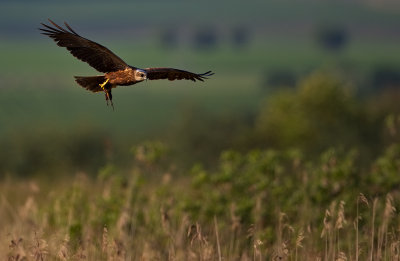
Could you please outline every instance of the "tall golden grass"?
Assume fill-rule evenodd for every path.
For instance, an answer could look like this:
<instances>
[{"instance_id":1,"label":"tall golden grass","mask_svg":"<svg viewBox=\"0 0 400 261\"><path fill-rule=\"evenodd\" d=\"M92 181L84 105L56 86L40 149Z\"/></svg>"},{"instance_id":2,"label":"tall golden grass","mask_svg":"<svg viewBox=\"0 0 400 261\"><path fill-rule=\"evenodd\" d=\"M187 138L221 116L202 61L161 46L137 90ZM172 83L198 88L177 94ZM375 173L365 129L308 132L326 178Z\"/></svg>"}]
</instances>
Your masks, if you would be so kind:
<instances>
[{"instance_id":1,"label":"tall golden grass","mask_svg":"<svg viewBox=\"0 0 400 261\"><path fill-rule=\"evenodd\" d=\"M234 203L227 213L226 218L215 216L212 220L196 219L178 207L187 189L185 180L164 177L164 182L145 182L139 174L133 174L127 179L112 178L107 180L93 180L80 173L70 182L62 182L58 184L49 184L32 181L3 181L0 186L0 259L13 261L30 260L206 260L338 260L399 260L400 246L399 229L392 220L398 219L394 205L397 201L393 195L389 194L384 198L369 198L368 193L360 194L353 202L333 201L327 206L320 206L320 212L310 214L323 216L317 225L297 218L305 215L289 216L277 209L273 216L276 226L268 228L273 234L273 240L266 240L261 232L265 223L260 213L268 202L257 199L253 213L254 223L247 227L237 219ZM354 216L347 213L347 205L355 206L356 210Z\"/></svg>"}]
</instances>

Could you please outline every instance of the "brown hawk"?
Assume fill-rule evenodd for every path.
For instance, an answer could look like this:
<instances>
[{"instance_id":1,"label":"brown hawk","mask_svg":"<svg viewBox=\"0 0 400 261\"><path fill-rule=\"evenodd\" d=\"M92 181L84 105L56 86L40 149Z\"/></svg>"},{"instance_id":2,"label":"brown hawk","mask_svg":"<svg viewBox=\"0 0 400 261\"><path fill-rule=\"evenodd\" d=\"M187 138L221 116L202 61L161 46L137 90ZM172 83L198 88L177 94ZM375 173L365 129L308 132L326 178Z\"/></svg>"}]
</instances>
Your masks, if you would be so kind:
<instances>
[{"instance_id":1,"label":"brown hawk","mask_svg":"<svg viewBox=\"0 0 400 261\"><path fill-rule=\"evenodd\" d=\"M60 26L48 19L54 27L41 23L44 28L39 28L43 34L49 36L56 42L58 46L65 47L75 57L87 63L98 71L104 73L103 75L85 77L79 76L75 76L76 82L81 86L93 92L105 91L106 102L110 101L112 107L113 106L111 89L120 86L124 86L136 84L144 80L156 80L160 79L177 80L184 80L201 81L214 74L210 71L200 74L172 68L149 68L141 69L129 65L107 48L97 43L80 36L65 22L66 29Z\"/></svg>"}]
</instances>

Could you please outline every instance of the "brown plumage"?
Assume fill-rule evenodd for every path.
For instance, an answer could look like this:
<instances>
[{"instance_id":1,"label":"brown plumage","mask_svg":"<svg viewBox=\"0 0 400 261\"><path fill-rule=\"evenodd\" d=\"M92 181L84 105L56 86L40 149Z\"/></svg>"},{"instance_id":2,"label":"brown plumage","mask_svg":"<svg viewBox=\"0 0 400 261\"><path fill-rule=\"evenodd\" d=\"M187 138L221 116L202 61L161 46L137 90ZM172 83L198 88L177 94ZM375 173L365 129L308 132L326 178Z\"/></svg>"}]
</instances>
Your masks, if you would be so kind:
<instances>
[{"instance_id":1,"label":"brown plumage","mask_svg":"<svg viewBox=\"0 0 400 261\"><path fill-rule=\"evenodd\" d=\"M75 57L82 61L86 62L98 71L105 75L84 77L80 76L75 76L76 82L81 86L93 92L105 91L107 105L109 99L112 104L112 98L111 89L120 86L132 85L147 79L152 80L164 79L173 80L180 80L203 81L209 76L214 74L210 71L202 74L198 74L182 70L171 68L148 68L142 69L131 66L127 64L120 58L104 46L80 36L65 22L66 29L58 25L49 19L49 21L54 27L41 23L44 28L39 28L43 34L48 36L54 40L58 46L64 47Z\"/></svg>"}]
</instances>

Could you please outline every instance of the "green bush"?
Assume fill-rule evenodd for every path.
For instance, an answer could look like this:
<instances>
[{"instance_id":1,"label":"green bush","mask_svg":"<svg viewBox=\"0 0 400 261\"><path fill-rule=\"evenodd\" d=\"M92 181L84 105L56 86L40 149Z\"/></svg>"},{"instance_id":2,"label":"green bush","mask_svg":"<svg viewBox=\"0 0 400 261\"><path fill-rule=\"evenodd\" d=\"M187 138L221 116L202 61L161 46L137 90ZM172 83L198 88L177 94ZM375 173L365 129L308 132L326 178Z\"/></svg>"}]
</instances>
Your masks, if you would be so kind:
<instances>
[{"instance_id":1,"label":"green bush","mask_svg":"<svg viewBox=\"0 0 400 261\"><path fill-rule=\"evenodd\" d=\"M360 147L368 149L368 145L377 144L381 141L379 133L381 127L375 117L368 115L368 108L356 98L350 85L329 74L323 73L315 73L301 81L297 89L286 89L269 97L262 108L256 121L256 131L261 144L268 147L282 149L294 147L300 149L306 153L315 156L331 147L343 148ZM365 151L366 156L371 152Z\"/></svg>"}]
</instances>

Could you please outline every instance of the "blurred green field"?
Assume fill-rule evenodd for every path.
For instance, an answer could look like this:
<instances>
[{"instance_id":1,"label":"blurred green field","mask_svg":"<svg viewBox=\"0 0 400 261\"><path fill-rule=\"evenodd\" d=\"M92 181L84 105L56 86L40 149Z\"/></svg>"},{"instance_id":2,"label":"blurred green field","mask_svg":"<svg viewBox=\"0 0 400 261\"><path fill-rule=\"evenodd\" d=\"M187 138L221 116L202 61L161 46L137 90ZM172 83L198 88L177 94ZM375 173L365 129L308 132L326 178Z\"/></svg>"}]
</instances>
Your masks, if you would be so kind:
<instances>
[{"instance_id":1,"label":"blurred green field","mask_svg":"<svg viewBox=\"0 0 400 261\"><path fill-rule=\"evenodd\" d=\"M334 68L343 64L350 72L359 75L365 75L377 66L386 65L400 68L400 53L396 51L398 47L393 43L352 43L340 57L335 57L316 48L312 42L298 42L295 46L290 42L255 43L244 50L238 50L227 48L201 52L186 48L170 50L163 49L156 45L123 44L111 42L106 45L132 65L140 67L167 66L199 72L213 70L216 74L204 83L157 81L150 81L127 87L120 87L114 91L115 111L105 105L103 94L93 94L79 87L74 81L73 75L97 75L98 73L87 65L73 58L66 50L59 48L48 39L43 37L42 41L33 43L27 48L22 44L1 43L0 48L10 51L2 55L5 62L1 63L2 84L0 100L0 111L1 131L8 130L19 127L53 125L66 126L86 122L102 128L115 134L130 132L134 130L135 134L149 133L160 128L164 128L178 120L183 111L193 107L199 107L214 115L234 114L240 112L256 110L264 96L265 81L270 71L284 69L299 74L304 74L317 68Z\"/></svg>"},{"instance_id":2,"label":"blurred green field","mask_svg":"<svg viewBox=\"0 0 400 261\"><path fill-rule=\"evenodd\" d=\"M362 78L377 66L386 65L396 68L400 68L399 37L396 33L400 25L397 4L376 6L366 3L303 1L296 2L255 0L245 4L240 1L227 1L192 3L179 1L155 2L91 2L72 1L67 3L44 1L36 3L22 3L7 1L1 4L5 14L0 18L1 80L0 99L0 132L13 132L19 128L53 127L72 128L76 125L88 124L104 130L112 135L128 134L136 137L162 133L173 124L179 121L183 111L195 107L214 115L234 115L240 113L255 112L266 94L266 81L270 72L285 70L301 76L320 68L337 69ZM73 75L92 75L98 73L86 64L75 59L65 50L58 47L48 38L38 33L39 22L45 22L48 17L60 23L66 21L81 34L108 47L131 65L140 67L165 66L185 69L199 73L211 70L217 73L206 83L172 82L161 81L141 83L135 86L117 88L114 93L116 111L112 111L104 105L105 101L101 94L93 95L79 88L73 80ZM349 31L349 43L344 50L338 54L327 53L316 44L314 34L318 27L325 24L344 25ZM208 50L195 50L191 39L196 30L203 29L215 29L218 36L218 45ZM242 27L249 31L249 43L243 48L235 48L230 42L232 29ZM160 34L172 28L179 32L180 40L175 48L164 48L160 42ZM30 11L21 15L21 9Z\"/></svg>"}]
</instances>

